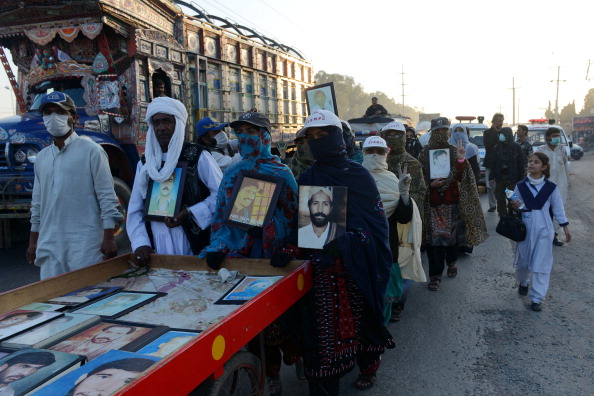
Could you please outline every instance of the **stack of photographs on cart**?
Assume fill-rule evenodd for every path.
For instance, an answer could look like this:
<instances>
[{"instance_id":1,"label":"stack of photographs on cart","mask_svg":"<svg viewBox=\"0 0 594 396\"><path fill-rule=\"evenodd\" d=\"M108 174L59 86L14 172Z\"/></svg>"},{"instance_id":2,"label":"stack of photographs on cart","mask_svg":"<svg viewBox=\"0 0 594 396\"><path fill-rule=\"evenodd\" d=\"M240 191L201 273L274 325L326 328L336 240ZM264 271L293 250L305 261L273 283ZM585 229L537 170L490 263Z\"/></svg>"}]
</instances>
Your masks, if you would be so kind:
<instances>
[{"instance_id":1,"label":"stack of photographs on cart","mask_svg":"<svg viewBox=\"0 0 594 396\"><path fill-rule=\"evenodd\" d=\"M101 389L94 389L104 395L112 394L145 371L157 360L172 354L199 334L197 330L172 328L164 326L115 320L119 317L165 296L165 292L143 292L124 290L119 286L96 285L87 287L41 302L35 302L0 315L0 395L23 395L27 394L66 395L73 388L82 395L100 385L90 378L110 372L116 380L107 385L102 381Z\"/></svg>"},{"instance_id":2,"label":"stack of photographs on cart","mask_svg":"<svg viewBox=\"0 0 594 396\"><path fill-rule=\"evenodd\" d=\"M147 275L134 278L116 278L105 284L90 286L44 301L34 302L0 316L0 394L23 395L27 394L50 395L85 394L92 391L101 391L102 396L112 394L138 377L158 360L174 353L195 338L202 331L226 317L240 306L277 282L283 276L245 276L232 271L217 275L203 271L186 271L159 269L151 269ZM99 386L95 379L111 372L113 380ZM10 373L25 365L31 369L15 374Z\"/></svg>"}]
</instances>

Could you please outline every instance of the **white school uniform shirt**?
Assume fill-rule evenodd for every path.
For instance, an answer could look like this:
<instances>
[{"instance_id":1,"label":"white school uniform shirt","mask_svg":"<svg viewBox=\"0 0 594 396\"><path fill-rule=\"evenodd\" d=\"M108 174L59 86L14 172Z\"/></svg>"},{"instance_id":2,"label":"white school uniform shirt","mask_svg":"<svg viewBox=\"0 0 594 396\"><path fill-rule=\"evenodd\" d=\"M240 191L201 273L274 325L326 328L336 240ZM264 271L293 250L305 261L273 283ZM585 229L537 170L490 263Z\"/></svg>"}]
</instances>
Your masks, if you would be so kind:
<instances>
[{"instance_id":1,"label":"white school uniform shirt","mask_svg":"<svg viewBox=\"0 0 594 396\"><path fill-rule=\"evenodd\" d=\"M538 151L544 153L549 157L550 173L551 175L549 180L556 184L563 199L564 204L566 202L568 193L568 181L569 177L568 160L564 145L559 144L554 150L550 149L546 143L537 147L534 151Z\"/></svg>"}]
</instances>

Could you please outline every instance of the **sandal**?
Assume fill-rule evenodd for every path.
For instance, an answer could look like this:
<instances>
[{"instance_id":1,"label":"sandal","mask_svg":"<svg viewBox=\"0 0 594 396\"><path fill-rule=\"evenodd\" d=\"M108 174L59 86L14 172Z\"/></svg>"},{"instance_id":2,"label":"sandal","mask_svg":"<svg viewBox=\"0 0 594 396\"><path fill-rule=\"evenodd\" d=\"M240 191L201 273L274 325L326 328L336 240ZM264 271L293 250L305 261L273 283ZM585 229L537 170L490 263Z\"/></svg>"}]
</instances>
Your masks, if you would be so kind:
<instances>
[{"instance_id":1,"label":"sandal","mask_svg":"<svg viewBox=\"0 0 594 396\"><path fill-rule=\"evenodd\" d=\"M377 377L375 373L373 374L359 374L357 380L354 385L356 389L361 390L367 390L373 387L377 379Z\"/></svg>"},{"instance_id":2,"label":"sandal","mask_svg":"<svg viewBox=\"0 0 594 396\"><path fill-rule=\"evenodd\" d=\"M438 291L440 286L441 278L437 276L433 276L435 277L430 277L430 281L428 285L428 289L432 291Z\"/></svg>"},{"instance_id":3,"label":"sandal","mask_svg":"<svg viewBox=\"0 0 594 396\"><path fill-rule=\"evenodd\" d=\"M448 279L449 278L455 278L457 275L457 267L455 263L451 265L448 265L447 272Z\"/></svg>"}]
</instances>

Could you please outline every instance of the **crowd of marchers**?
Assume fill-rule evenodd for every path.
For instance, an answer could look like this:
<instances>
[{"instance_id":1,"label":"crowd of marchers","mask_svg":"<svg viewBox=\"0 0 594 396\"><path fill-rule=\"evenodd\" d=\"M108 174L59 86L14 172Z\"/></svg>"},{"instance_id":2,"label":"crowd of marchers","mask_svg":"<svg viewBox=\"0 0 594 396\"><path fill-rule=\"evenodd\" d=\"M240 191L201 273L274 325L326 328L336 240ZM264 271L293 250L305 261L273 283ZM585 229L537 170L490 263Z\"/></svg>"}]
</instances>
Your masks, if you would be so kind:
<instances>
[{"instance_id":1,"label":"crowd of marchers","mask_svg":"<svg viewBox=\"0 0 594 396\"><path fill-rule=\"evenodd\" d=\"M469 142L465 124L452 124L444 117L433 118L423 146L412 128L394 120L359 147L348 123L326 110L313 111L295 137L296 150L288 165L271 152L272 128L268 117L256 111L247 112L228 125L207 117L196 123L193 143L184 140L188 115L184 103L161 95L151 102L146 113L147 131L145 152L138 164L125 222L136 261L150 266L151 254L199 255L212 270L219 270L227 257L267 258L273 267L284 267L293 259L310 259L313 279L312 290L294 306L245 347L264 359L270 395L281 395L280 364L296 365L298 376L309 381L309 395L339 395L339 378L356 367L360 371L354 386L362 391L375 385L383 351L396 345L386 325L398 320L413 282L426 282L429 291L439 291L443 274L452 279L458 275L457 256L469 253L489 237L478 193L478 148ZM53 136L53 144L39 152L35 166L30 242L26 258L40 268L43 280L117 255L113 228L122 221L105 151L98 145L77 135L74 129L77 117L74 101L62 92L45 95L40 108L47 131ZM554 230L562 226L567 243L571 238L563 206L567 193L567 157L559 142L559 132L553 127L546 132L547 143L534 152L526 139L527 128L519 126L515 143L511 128L502 128L503 116L495 113L491 127L484 134L489 212L520 216L528 229L526 239L518 243L514 261L519 295L529 295L532 309L539 312L549 286L553 243L560 244ZM258 227L237 227L227 220L230 212L237 211L239 217L248 210L258 192L254 186L236 198L237 182L248 171L283 181L271 215ZM178 164L185 164L185 176L177 212L171 208ZM306 227L299 223L299 202L305 202L310 215ZM346 188L346 206L339 205L335 187ZM421 250L427 253L429 274L428 280L421 263ZM151 186L157 183L162 187L153 199ZM147 208L165 216L147 218ZM233 129L235 139L230 140L224 129ZM336 220L338 211L347 219L341 224ZM314 248L302 246L299 239L306 239ZM383 112L376 103L371 115ZM300 186L309 186L305 193L300 196Z\"/></svg>"}]
</instances>

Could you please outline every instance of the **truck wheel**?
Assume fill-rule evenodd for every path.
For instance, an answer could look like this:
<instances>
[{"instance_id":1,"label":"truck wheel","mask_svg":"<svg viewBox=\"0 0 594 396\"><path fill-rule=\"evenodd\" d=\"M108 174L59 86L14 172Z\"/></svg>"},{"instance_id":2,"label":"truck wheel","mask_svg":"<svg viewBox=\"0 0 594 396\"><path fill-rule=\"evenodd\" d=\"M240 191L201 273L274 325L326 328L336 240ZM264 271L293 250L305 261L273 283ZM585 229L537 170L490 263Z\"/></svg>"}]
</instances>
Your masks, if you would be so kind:
<instances>
[{"instance_id":1,"label":"truck wheel","mask_svg":"<svg viewBox=\"0 0 594 396\"><path fill-rule=\"evenodd\" d=\"M119 202L118 210L123 214L124 220L121 224L117 225L114 231L115 236L115 240L119 250L125 248L129 245L129 241L127 233L125 228L128 204L131 196L131 190L125 182L118 178L114 178L114 189Z\"/></svg>"},{"instance_id":2,"label":"truck wheel","mask_svg":"<svg viewBox=\"0 0 594 396\"><path fill-rule=\"evenodd\" d=\"M224 373L217 380L208 379L200 385L197 389L190 393L191 396L255 396L264 394L264 389L260 389L260 384L262 373L260 359L252 353L245 351L239 351L230 359L224 364Z\"/></svg>"}]
</instances>

